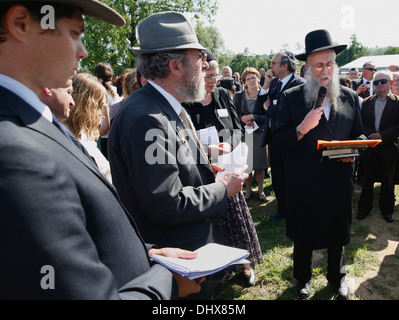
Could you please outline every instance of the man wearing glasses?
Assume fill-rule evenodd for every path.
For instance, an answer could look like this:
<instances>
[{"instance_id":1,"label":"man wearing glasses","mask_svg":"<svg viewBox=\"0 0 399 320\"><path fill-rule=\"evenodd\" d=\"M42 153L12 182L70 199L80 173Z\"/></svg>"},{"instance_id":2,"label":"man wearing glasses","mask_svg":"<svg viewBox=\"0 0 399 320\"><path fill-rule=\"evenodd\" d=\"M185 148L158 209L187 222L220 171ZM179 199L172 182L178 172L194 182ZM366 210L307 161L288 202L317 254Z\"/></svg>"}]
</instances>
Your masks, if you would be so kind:
<instances>
[{"instance_id":1,"label":"man wearing glasses","mask_svg":"<svg viewBox=\"0 0 399 320\"><path fill-rule=\"evenodd\" d=\"M339 85L338 69L335 62L336 55L345 49L347 45L334 45L327 30L315 30L306 36L306 53L295 57L305 62L307 71L305 77L306 83L283 92L280 100L281 108L277 118L273 134L279 147L287 152L286 170L286 235L294 241L294 276L297 281L297 289L300 296L306 298L311 294L312 262L313 250L328 249L328 257L327 278L338 298L349 298L349 288L345 281L345 259L344 246L350 242L350 228L352 217L353 169L354 157L335 159L325 158L317 147L317 140L351 140L364 139L360 113L358 96L353 90ZM321 86L326 88L326 97L316 104Z\"/></svg>"},{"instance_id":2,"label":"man wearing glasses","mask_svg":"<svg viewBox=\"0 0 399 320\"><path fill-rule=\"evenodd\" d=\"M373 79L374 75L377 70L375 65L373 62L369 61L370 62L366 62L363 66L363 76L361 79L355 80L352 81L353 87L353 89L357 92L360 97L364 99L374 94Z\"/></svg>"},{"instance_id":3,"label":"man wearing glasses","mask_svg":"<svg viewBox=\"0 0 399 320\"><path fill-rule=\"evenodd\" d=\"M362 220L369 214L373 207L373 194L374 182L380 181L381 185L379 201L380 210L382 215L387 222L393 222L393 213L395 204L394 183L394 175L395 163L399 157L398 145L399 129L399 97L395 95L391 92L391 87L393 80L392 73L388 70L384 70L376 73L373 82L376 94L365 100L364 100L361 112L365 133L369 139L382 139L383 143L373 148L366 149L362 154L361 159L363 170L363 179L362 190L358 205L358 211L357 218Z\"/></svg>"},{"instance_id":4,"label":"man wearing glasses","mask_svg":"<svg viewBox=\"0 0 399 320\"><path fill-rule=\"evenodd\" d=\"M149 81L146 85L132 94L115 117L109 136L109 157L114 183L124 204L128 209L136 210L133 214L144 239L160 247L165 243L169 243L172 247L180 247L194 250L210 242L223 243L222 227L219 220L227 211L227 198L240 192L247 176L237 173L226 174L219 182L215 182L214 172L193 128L192 122L181 104L187 102L203 100L206 94L204 78L204 72L208 69L207 56L197 38L193 27L183 14L175 12L163 12L148 17L137 27L141 48L132 48L133 53L138 54L137 65L138 71ZM213 290L203 289L201 299L211 298ZM205 286L211 285L209 276Z\"/></svg>"}]
</instances>

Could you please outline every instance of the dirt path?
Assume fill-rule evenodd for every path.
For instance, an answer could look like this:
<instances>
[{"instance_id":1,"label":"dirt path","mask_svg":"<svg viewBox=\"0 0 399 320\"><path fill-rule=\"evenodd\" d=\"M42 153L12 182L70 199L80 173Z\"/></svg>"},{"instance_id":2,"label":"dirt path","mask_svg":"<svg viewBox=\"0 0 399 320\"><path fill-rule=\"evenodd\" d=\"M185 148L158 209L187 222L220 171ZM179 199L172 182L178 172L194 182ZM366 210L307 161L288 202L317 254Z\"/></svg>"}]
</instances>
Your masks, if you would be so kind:
<instances>
[{"instance_id":1,"label":"dirt path","mask_svg":"<svg viewBox=\"0 0 399 320\"><path fill-rule=\"evenodd\" d=\"M354 215L353 226L353 230L358 227L366 227L370 232L368 244L380 263L367 270L361 277L347 276L348 284L355 297L362 300L399 300L399 210L397 205L394 216L395 220L393 223L387 223L380 214L378 209L373 209L370 215L365 220L359 221Z\"/></svg>"}]
</instances>

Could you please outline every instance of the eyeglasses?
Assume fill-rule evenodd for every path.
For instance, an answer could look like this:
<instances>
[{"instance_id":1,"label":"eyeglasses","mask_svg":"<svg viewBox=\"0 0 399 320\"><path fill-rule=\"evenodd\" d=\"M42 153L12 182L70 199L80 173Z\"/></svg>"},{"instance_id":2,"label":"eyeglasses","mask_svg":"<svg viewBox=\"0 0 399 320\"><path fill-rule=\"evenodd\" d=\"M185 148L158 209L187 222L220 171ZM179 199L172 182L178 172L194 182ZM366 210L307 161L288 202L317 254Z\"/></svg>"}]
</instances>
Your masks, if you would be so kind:
<instances>
[{"instance_id":1,"label":"eyeglasses","mask_svg":"<svg viewBox=\"0 0 399 320\"><path fill-rule=\"evenodd\" d=\"M373 83L375 85L384 84L388 83L389 80L387 79L381 79L377 80L374 80Z\"/></svg>"},{"instance_id":2,"label":"eyeglasses","mask_svg":"<svg viewBox=\"0 0 399 320\"><path fill-rule=\"evenodd\" d=\"M374 68L365 68L363 69L375 72L378 70Z\"/></svg>"},{"instance_id":3,"label":"eyeglasses","mask_svg":"<svg viewBox=\"0 0 399 320\"><path fill-rule=\"evenodd\" d=\"M185 54L188 55L197 56L199 60L200 58L204 63L207 59L207 53L203 51L200 52L196 54Z\"/></svg>"},{"instance_id":4,"label":"eyeglasses","mask_svg":"<svg viewBox=\"0 0 399 320\"><path fill-rule=\"evenodd\" d=\"M321 63L320 63L316 65L311 65L314 70L318 71L322 71L326 66L327 70L331 70L335 65L335 63L333 62L329 62L325 64Z\"/></svg>"},{"instance_id":5,"label":"eyeglasses","mask_svg":"<svg viewBox=\"0 0 399 320\"><path fill-rule=\"evenodd\" d=\"M218 76L216 75L212 75L214 76L208 76L204 78L205 80L209 81L213 81L217 80Z\"/></svg>"}]
</instances>

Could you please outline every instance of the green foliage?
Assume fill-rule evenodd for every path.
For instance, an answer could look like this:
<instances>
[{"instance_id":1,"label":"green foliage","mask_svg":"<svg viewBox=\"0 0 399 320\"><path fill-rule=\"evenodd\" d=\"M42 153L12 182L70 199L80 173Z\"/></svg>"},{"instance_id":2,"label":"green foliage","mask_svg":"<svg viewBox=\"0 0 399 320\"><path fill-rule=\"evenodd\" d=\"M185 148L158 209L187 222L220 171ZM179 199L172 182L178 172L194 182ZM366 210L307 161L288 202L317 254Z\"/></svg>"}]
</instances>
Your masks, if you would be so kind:
<instances>
[{"instance_id":1,"label":"green foliage","mask_svg":"<svg viewBox=\"0 0 399 320\"><path fill-rule=\"evenodd\" d=\"M337 55L336 61L339 66L342 66L363 56L364 56L368 55L368 51L366 47L364 47L361 43L357 41L357 39L356 35L352 35L351 40L352 41L351 45L342 52L341 53Z\"/></svg>"},{"instance_id":2,"label":"green foliage","mask_svg":"<svg viewBox=\"0 0 399 320\"><path fill-rule=\"evenodd\" d=\"M124 27L118 27L90 18L86 18L88 23L85 34L82 40L90 56L82 61L82 68L91 72L96 64L100 62L109 62L114 69L117 75L125 68L134 66L134 56L131 54L130 47L139 45L136 33L137 27L142 20L154 13L165 11L175 11L189 13L195 21L203 18L209 21L216 14L217 8L217 0L111 0L104 0L103 2L107 4L118 12L125 18L127 23Z\"/></svg>"}]
</instances>

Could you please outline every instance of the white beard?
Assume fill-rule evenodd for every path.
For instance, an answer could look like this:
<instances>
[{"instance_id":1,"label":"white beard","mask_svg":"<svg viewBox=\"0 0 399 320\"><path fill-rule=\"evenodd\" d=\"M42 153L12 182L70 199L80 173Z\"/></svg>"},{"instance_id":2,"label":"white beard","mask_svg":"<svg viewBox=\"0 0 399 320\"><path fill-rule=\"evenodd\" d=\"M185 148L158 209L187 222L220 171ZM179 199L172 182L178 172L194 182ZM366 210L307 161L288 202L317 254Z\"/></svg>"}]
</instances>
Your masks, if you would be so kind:
<instances>
[{"instance_id":1,"label":"white beard","mask_svg":"<svg viewBox=\"0 0 399 320\"><path fill-rule=\"evenodd\" d=\"M318 79L315 78L310 67L306 73L304 77L306 81L304 87L304 91L305 101L308 106L314 104L317 99L319 90L321 86L319 83ZM331 103L331 108L337 110L338 106L337 104L341 89L340 89L338 69L335 66L334 68L331 79L328 87L326 87L327 91L326 96Z\"/></svg>"}]
</instances>

